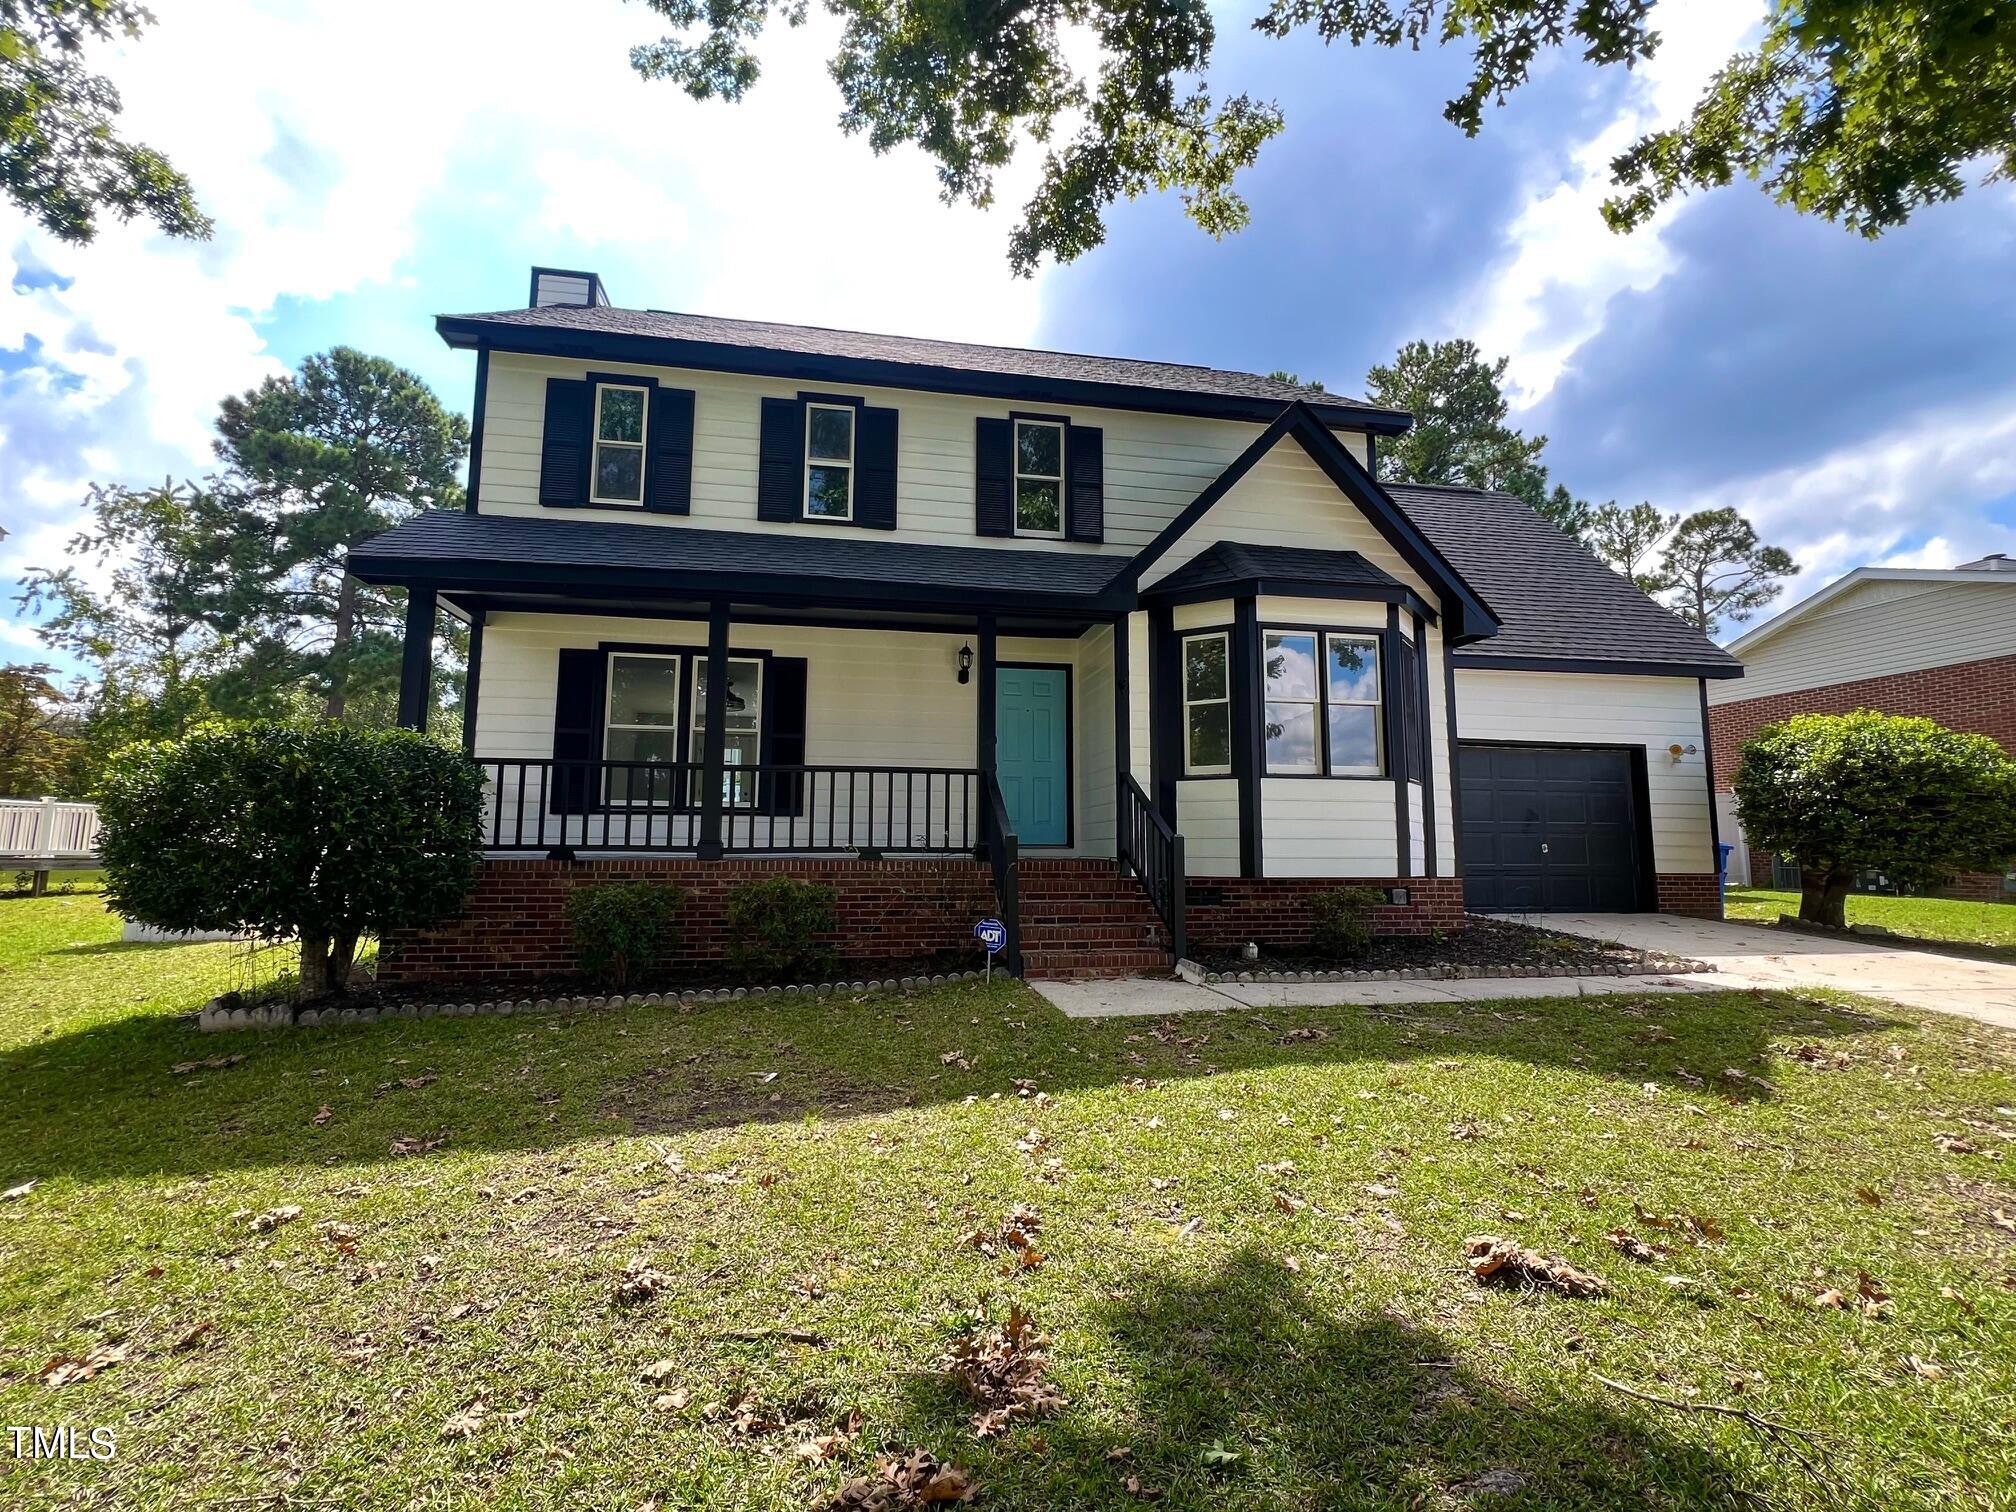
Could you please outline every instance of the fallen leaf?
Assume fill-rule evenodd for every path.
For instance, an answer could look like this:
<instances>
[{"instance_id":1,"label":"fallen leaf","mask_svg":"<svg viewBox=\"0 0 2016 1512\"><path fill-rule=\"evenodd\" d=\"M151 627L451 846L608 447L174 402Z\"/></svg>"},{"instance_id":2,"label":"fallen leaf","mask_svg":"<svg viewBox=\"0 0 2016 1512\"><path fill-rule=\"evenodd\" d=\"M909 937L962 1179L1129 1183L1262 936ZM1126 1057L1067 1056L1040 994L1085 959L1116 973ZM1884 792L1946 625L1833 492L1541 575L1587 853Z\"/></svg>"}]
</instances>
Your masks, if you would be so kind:
<instances>
[{"instance_id":1,"label":"fallen leaf","mask_svg":"<svg viewBox=\"0 0 2016 1512\"><path fill-rule=\"evenodd\" d=\"M205 1336L214 1331L214 1324L206 1320L194 1325L177 1338L171 1346L173 1352L184 1352L197 1346Z\"/></svg>"},{"instance_id":2,"label":"fallen leaf","mask_svg":"<svg viewBox=\"0 0 2016 1512\"><path fill-rule=\"evenodd\" d=\"M1470 1272L1481 1282L1541 1287L1574 1297L1599 1297L1607 1294L1607 1285L1597 1276L1580 1270L1562 1259L1543 1256L1506 1238L1481 1234L1464 1240L1464 1252Z\"/></svg>"},{"instance_id":3,"label":"fallen leaf","mask_svg":"<svg viewBox=\"0 0 2016 1512\"><path fill-rule=\"evenodd\" d=\"M485 1404L479 1399L464 1410L453 1414L444 1421L440 1433L441 1438L449 1440L467 1440L473 1438L484 1427L487 1410Z\"/></svg>"},{"instance_id":4,"label":"fallen leaf","mask_svg":"<svg viewBox=\"0 0 2016 1512\"><path fill-rule=\"evenodd\" d=\"M1859 1202L1870 1207L1880 1207L1883 1203L1883 1199L1880 1193L1872 1187L1864 1185L1856 1187L1854 1195Z\"/></svg>"},{"instance_id":5,"label":"fallen leaf","mask_svg":"<svg viewBox=\"0 0 2016 1512\"><path fill-rule=\"evenodd\" d=\"M256 1232L269 1232L300 1217L304 1209L298 1205L283 1205L262 1212L251 1218L249 1227Z\"/></svg>"},{"instance_id":6,"label":"fallen leaf","mask_svg":"<svg viewBox=\"0 0 2016 1512\"><path fill-rule=\"evenodd\" d=\"M662 1359L645 1366L639 1373L639 1379L648 1383L661 1383L677 1373L679 1368L674 1360Z\"/></svg>"},{"instance_id":7,"label":"fallen leaf","mask_svg":"<svg viewBox=\"0 0 2016 1512\"><path fill-rule=\"evenodd\" d=\"M333 1117L333 1108L328 1104L322 1104L311 1118L311 1124L316 1127L325 1127Z\"/></svg>"},{"instance_id":8,"label":"fallen leaf","mask_svg":"<svg viewBox=\"0 0 2016 1512\"><path fill-rule=\"evenodd\" d=\"M170 1069L172 1075L184 1075L200 1070L229 1068L242 1062L245 1058L243 1053L175 1063Z\"/></svg>"},{"instance_id":9,"label":"fallen leaf","mask_svg":"<svg viewBox=\"0 0 2016 1512\"><path fill-rule=\"evenodd\" d=\"M47 1387L56 1388L79 1381L88 1380L100 1372L126 1361L128 1350L125 1345L100 1344L80 1358L57 1356L46 1363L41 1372L41 1379Z\"/></svg>"},{"instance_id":10,"label":"fallen leaf","mask_svg":"<svg viewBox=\"0 0 2016 1512\"><path fill-rule=\"evenodd\" d=\"M672 1276L652 1266L643 1256L637 1256L627 1263L623 1273L613 1282L612 1293L618 1303L638 1303L648 1301L674 1284Z\"/></svg>"},{"instance_id":11,"label":"fallen leaf","mask_svg":"<svg viewBox=\"0 0 2016 1512\"><path fill-rule=\"evenodd\" d=\"M1907 1358L1914 1374L1926 1379L1937 1380L1944 1379L1947 1373L1944 1367L1913 1354Z\"/></svg>"},{"instance_id":12,"label":"fallen leaf","mask_svg":"<svg viewBox=\"0 0 2016 1512\"><path fill-rule=\"evenodd\" d=\"M443 1134L430 1139L424 1139L413 1137L402 1137L393 1141L390 1147L390 1153L394 1156L410 1156L428 1153L438 1148L445 1143L447 1136Z\"/></svg>"}]
</instances>

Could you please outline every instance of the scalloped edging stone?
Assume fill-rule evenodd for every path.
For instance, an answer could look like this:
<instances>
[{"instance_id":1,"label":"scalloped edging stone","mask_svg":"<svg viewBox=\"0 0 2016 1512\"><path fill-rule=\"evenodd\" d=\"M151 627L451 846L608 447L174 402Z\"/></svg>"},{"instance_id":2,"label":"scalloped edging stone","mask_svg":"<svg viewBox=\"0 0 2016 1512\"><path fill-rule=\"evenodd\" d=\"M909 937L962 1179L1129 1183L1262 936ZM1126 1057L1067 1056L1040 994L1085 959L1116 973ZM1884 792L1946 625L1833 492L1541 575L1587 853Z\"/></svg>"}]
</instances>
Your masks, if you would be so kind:
<instances>
[{"instance_id":1,"label":"scalloped edging stone","mask_svg":"<svg viewBox=\"0 0 2016 1512\"><path fill-rule=\"evenodd\" d=\"M1656 976L1713 972L1715 968L1707 962L1679 958L1661 959L1647 955L1632 963L1572 966L1488 966L1450 965L1369 970L1212 972L1188 958L1177 962L1178 976L1198 984L1235 983L1382 982L1417 980L1471 980Z\"/></svg>"},{"instance_id":2,"label":"scalloped edging stone","mask_svg":"<svg viewBox=\"0 0 2016 1512\"><path fill-rule=\"evenodd\" d=\"M743 986L608 996L587 995L506 999L483 1001L401 1002L377 1006L298 1008L293 1004L228 1005L221 999L212 999L198 1014L198 1029L207 1032L246 1029L310 1028L369 1023L385 1020L605 1011L626 1008L673 1006L684 1009L707 1003L838 995L901 994L984 978L980 969L960 972L861 981L750 987Z\"/></svg>"}]
</instances>

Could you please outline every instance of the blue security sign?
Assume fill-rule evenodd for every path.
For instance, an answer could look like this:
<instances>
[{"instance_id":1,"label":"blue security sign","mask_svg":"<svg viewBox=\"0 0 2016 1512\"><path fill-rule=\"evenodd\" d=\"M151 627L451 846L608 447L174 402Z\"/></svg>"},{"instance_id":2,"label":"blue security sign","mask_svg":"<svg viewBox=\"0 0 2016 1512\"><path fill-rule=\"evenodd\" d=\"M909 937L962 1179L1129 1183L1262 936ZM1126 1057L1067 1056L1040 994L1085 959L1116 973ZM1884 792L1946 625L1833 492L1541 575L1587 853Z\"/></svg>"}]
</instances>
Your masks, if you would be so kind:
<instances>
[{"instance_id":1,"label":"blue security sign","mask_svg":"<svg viewBox=\"0 0 2016 1512\"><path fill-rule=\"evenodd\" d=\"M989 918L979 921L974 928L975 935L991 955L1004 949L1007 937L1005 926L998 919Z\"/></svg>"}]
</instances>

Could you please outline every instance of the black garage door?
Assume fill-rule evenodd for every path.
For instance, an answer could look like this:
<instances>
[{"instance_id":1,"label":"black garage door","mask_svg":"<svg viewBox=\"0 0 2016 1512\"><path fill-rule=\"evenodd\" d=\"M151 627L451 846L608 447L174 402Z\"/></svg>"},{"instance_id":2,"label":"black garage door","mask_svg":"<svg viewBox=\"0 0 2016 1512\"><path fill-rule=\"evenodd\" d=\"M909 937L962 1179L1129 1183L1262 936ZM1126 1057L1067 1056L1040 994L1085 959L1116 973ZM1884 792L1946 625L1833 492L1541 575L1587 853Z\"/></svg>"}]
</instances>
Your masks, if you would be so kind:
<instances>
[{"instance_id":1,"label":"black garage door","mask_svg":"<svg viewBox=\"0 0 2016 1512\"><path fill-rule=\"evenodd\" d=\"M1636 770L1631 754L1620 750L1463 744L1459 748L1462 853L1466 906L1475 911L1621 912L1641 909L1642 864Z\"/></svg>"}]
</instances>

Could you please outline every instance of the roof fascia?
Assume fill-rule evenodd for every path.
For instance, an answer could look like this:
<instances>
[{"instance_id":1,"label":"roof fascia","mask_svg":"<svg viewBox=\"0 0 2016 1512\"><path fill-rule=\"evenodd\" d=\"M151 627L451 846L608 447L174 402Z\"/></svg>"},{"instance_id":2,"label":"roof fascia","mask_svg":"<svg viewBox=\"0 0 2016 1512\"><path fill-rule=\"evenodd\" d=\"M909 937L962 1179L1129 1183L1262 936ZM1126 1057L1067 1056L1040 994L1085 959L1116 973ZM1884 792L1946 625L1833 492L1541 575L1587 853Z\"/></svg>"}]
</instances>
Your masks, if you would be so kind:
<instances>
[{"instance_id":1,"label":"roof fascia","mask_svg":"<svg viewBox=\"0 0 2016 1512\"><path fill-rule=\"evenodd\" d=\"M1718 662L1662 661L1633 661L1620 659L1531 657L1466 654L1455 650L1449 658L1452 667L1467 671L1549 672L1569 674L1680 677L1695 679L1730 679L1744 677L1744 668L1739 664Z\"/></svg>"}]
</instances>

